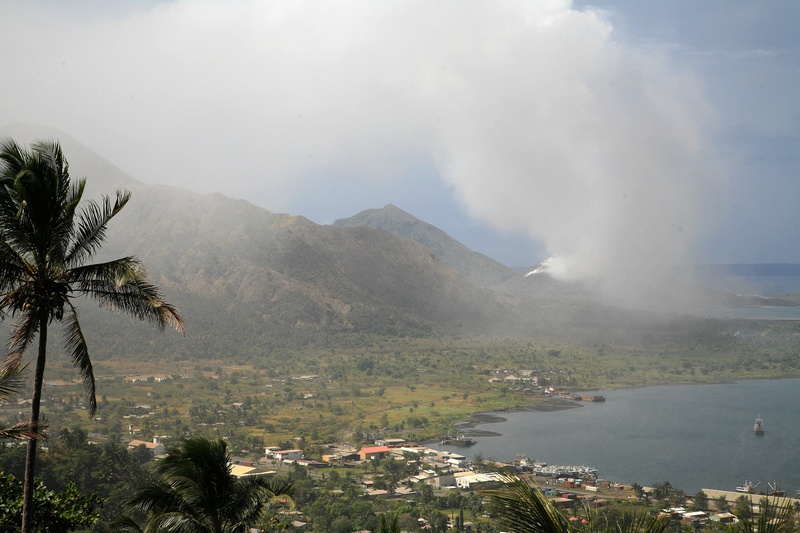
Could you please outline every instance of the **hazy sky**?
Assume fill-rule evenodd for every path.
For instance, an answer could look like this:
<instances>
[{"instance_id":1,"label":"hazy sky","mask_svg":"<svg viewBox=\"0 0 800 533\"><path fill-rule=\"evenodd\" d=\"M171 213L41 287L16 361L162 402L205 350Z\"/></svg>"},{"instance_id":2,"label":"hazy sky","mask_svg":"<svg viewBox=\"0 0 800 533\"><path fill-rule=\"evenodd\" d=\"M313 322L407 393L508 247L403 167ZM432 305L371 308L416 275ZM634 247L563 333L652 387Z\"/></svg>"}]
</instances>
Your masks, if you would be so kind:
<instances>
[{"instance_id":1,"label":"hazy sky","mask_svg":"<svg viewBox=\"0 0 800 533\"><path fill-rule=\"evenodd\" d=\"M605 283L628 282L636 272L688 262L800 262L800 1L707 0L570 2L561 0L325 1L304 0L76 1L0 1L0 67L0 125L15 122L52 126L72 135L138 179L245 198L272 211L303 215L321 224L392 203L437 226L469 246L512 266L527 266L551 254L562 275L577 277L604 276Z\"/></svg>"}]
</instances>

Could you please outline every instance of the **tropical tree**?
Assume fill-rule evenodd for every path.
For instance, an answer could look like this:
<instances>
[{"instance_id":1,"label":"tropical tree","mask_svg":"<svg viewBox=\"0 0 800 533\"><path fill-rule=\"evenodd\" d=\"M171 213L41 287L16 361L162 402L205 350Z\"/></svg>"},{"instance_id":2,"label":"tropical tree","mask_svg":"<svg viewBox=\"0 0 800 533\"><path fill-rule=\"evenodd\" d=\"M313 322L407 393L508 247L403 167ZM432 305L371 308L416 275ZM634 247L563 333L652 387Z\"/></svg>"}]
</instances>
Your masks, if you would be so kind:
<instances>
[{"instance_id":1,"label":"tropical tree","mask_svg":"<svg viewBox=\"0 0 800 533\"><path fill-rule=\"evenodd\" d=\"M100 517L100 511L105 499L97 494L86 494L79 492L74 483L70 483L61 491L48 490L41 482L37 482L37 489L35 493L34 523L37 531L47 532L70 531L95 525ZM15 531L22 514L22 486L13 475L0 473L0 531Z\"/></svg>"},{"instance_id":2,"label":"tropical tree","mask_svg":"<svg viewBox=\"0 0 800 533\"><path fill-rule=\"evenodd\" d=\"M692 501L692 505L690 506L690 510L695 511L702 511L706 510L709 506L709 499L707 495L704 491L700 490L694 496Z\"/></svg>"},{"instance_id":3,"label":"tropical tree","mask_svg":"<svg viewBox=\"0 0 800 533\"><path fill-rule=\"evenodd\" d=\"M504 476L504 488L484 491L505 530L514 533L576 533L583 530L583 525L573 525L546 497L541 490L514 476ZM588 530L595 532L608 532L623 533L629 532L646 533L663 533L669 523L667 519L661 519L633 509L612 523L595 514L588 517Z\"/></svg>"},{"instance_id":4,"label":"tropical tree","mask_svg":"<svg viewBox=\"0 0 800 533\"><path fill-rule=\"evenodd\" d=\"M263 513L265 505L277 498L290 498L292 491L291 483L282 479L253 476L238 478L231 473L230 458L225 441L221 439L210 440L203 437L194 437L185 441L181 447L171 448L164 459L158 462L153 472L159 477L139 490L129 503L131 511L145 514L145 525L141 528L131 517L124 517L116 526L123 531L164 532L227 533L244 533L257 524Z\"/></svg>"},{"instance_id":5,"label":"tropical tree","mask_svg":"<svg viewBox=\"0 0 800 533\"><path fill-rule=\"evenodd\" d=\"M752 511L752 496L741 496L737 501L738 517L739 521L729 526L728 530L732 533L786 533L798 531L795 521L796 511L791 499L785 498L762 498L758 503L759 514L754 518Z\"/></svg>"},{"instance_id":6,"label":"tropical tree","mask_svg":"<svg viewBox=\"0 0 800 533\"><path fill-rule=\"evenodd\" d=\"M144 267L136 258L130 257L94 264L87 263L97 252L105 237L107 224L128 202L130 193L117 190L115 201L105 196L101 204L91 201L81 203L86 180L71 181L67 162L57 142L38 142L26 149L9 140L0 144L0 311L15 317L8 352L12 357L21 354L38 338L38 351L34 372L30 427L35 434L39 430L41 394L47 353L48 329L53 322L62 324L64 344L74 365L80 371L87 394L89 416L95 415L97 407L93 369L73 298L80 296L89 297L108 309L120 310L140 319L153 322L162 328L168 324L183 332L183 323L176 309L164 301L158 289L147 280ZM24 486L22 532L31 532L35 465L37 439L28 438Z\"/></svg>"},{"instance_id":7,"label":"tropical tree","mask_svg":"<svg viewBox=\"0 0 800 533\"><path fill-rule=\"evenodd\" d=\"M752 518L753 514L753 505L752 498L746 495L742 495L737 498L734 503L733 512L740 520L748 520Z\"/></svg>"},{"instance_id":8,"label":"tropical tree","mask_svg":"<svg viewBox=\"0 0 800 533\"><path fill-rule=\"evenodd\" d=\"M505 478L506 484L504 488L486 491L494 510L498 515L503 527L513 533L568 533L573 531L568 519L555 508L539 489L531 486L521 479L514 477Z\"/></svg>"}]
</instances>

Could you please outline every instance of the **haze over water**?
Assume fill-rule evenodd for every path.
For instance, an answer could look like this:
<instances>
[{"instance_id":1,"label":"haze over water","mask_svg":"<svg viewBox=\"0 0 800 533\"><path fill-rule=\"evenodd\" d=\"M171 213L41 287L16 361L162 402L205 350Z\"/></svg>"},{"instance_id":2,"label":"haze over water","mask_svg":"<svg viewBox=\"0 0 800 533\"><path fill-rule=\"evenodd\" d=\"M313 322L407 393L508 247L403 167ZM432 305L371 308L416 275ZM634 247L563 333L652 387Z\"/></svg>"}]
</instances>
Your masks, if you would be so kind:
<instances>
[{"instance_id":1,"label":"haze over water","mask_svg":"<svg viewBox=\"0 0 800 533\"><path fill-rule=\"evenodd\" d=\"M585 403L579 408L553 412L522 412L502 413L504 422L477 425L476 429L501 433L502 437L477 437L477 445L457 451L471 458L480 451L486 459L513 460L519 454L526 454L529 459L564 465L585 465L597 468L601 479L645 485L666 481L690 494L702 488L733 490L747 480L760 484L756 490L766 490L769 482L793 494L800 486L800 379L748 380L730 384L665 386L602 392L607 398L606 403ZM766 434L760 437L753 434L754 420L759 416L765 420Z\"/></svg>"}]
</instances>

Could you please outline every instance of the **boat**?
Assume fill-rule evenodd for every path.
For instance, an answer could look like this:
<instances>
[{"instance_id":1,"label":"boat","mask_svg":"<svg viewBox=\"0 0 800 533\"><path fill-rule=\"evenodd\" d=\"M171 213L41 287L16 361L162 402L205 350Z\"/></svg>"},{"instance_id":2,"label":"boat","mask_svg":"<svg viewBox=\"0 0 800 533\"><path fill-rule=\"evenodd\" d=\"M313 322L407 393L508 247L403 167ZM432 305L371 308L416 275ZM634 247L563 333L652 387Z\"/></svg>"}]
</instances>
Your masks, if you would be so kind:
<instances>
[{"instance_id":1,"label":"boat","mask_svg":"<svg viewBox=\"0 0 800 533\"><path fill-rule=\"evenodd\" d=\"M768 486L767 495L771 496L782 497L786 496L786 490L778 488L777 482L773 483L768 482L767 485Z\"/></svg>"},{"instance_id":2,"label":"boat","mask_svg":"<svg viewBox=\"0 0 800 533\"><path fill-rule=\"evenodd\" d=\"M470 437L462 434L454 437L450 436L447 436L442 439L440 445L469 446L475 445L477 441Z\"/></svg>"},{"instance_id":3,"label":"boat","mask_svg":"<svg viewBox=\"0 0 800 533\"><path fill-rule=\"evenodd\" d=\"M754 426L754 430L753 430L756 435L764 435L765 431L765 429L763 421L761 418L756 418Z\"/></svg>"},{"instance_id":4,"label":"boat","mask_svg":"<svg viewBox=\"0 0 800 533\"><path fill-rule=\"evenodd\" d=\"M736 492L750 494L755 493L755 489L760 483L755 484L755 485L751 482L746 480L742 486L736 487Z\"/></svg>"},{"instance_id":5,"label":"boat","mask_svg":"<svg viewBox=\"0 0 800 533\"><path fill-rule=\"evenodd\" d=\"M585 401L596 402L605 402L605 397L601 395L578 395L577 398L578 399Z\"/></svg>"}]
</instances>

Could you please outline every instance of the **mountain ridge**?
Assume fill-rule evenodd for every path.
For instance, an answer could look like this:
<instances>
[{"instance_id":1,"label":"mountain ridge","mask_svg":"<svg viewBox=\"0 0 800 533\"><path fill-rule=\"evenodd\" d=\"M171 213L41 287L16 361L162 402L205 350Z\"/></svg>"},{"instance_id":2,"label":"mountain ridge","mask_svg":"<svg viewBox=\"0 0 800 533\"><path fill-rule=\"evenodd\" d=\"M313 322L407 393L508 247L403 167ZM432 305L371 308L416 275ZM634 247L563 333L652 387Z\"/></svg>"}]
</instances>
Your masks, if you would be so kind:
<instances>
[{"instance_id":1,"label":"mountain ridge","mask_svg":"<svg viewBox=\"0 0 800 533\"><path fill-rule=\"evenodd\" d=\"M438 228L417 218L391 203L382 208L365 210L351 217L334 221L333 226L361 226L384 230L392 234L413 240L428 248L444 262L452 267L462 275L480 287L490 287L521 275L517 271L463 245Z\"/></svg>"},{"instance_id":2,"label":"mountain ridge","mask_svg":"<svg viewBox=\"0 0 800 533\"><path fill-rule=\"evenodd\" d=\"M621 326L642 318L641 314L602 306L584 286L564 284L547 275L528 277L460 244L441 230L391 204L322 226L302 216L274 213L245 200L229 198L220 193L200 194L182 188L147 184L130 176L71 137L48 129L44 137L59 138L74 177L87 176L87 190L92 196L126 187L134 196L108 227L107 240L96 260L134 254L147 266L152 281L162 288L168 300L179 307L187 323L186 339L170 335L158 337L151 327L135 323L120 329L118 316L85 304L80 315L92 324L86 333L99 357L160 357L164 353L206 358L226 354L261 356L313 344L333 347L341 343L364 343L371 336L495 335L580 334L590 322L591 330L609 336L631 334ZM42 136L36 130L17 126L0 131L24 144Z\"/></svg>"}]
</instances>

